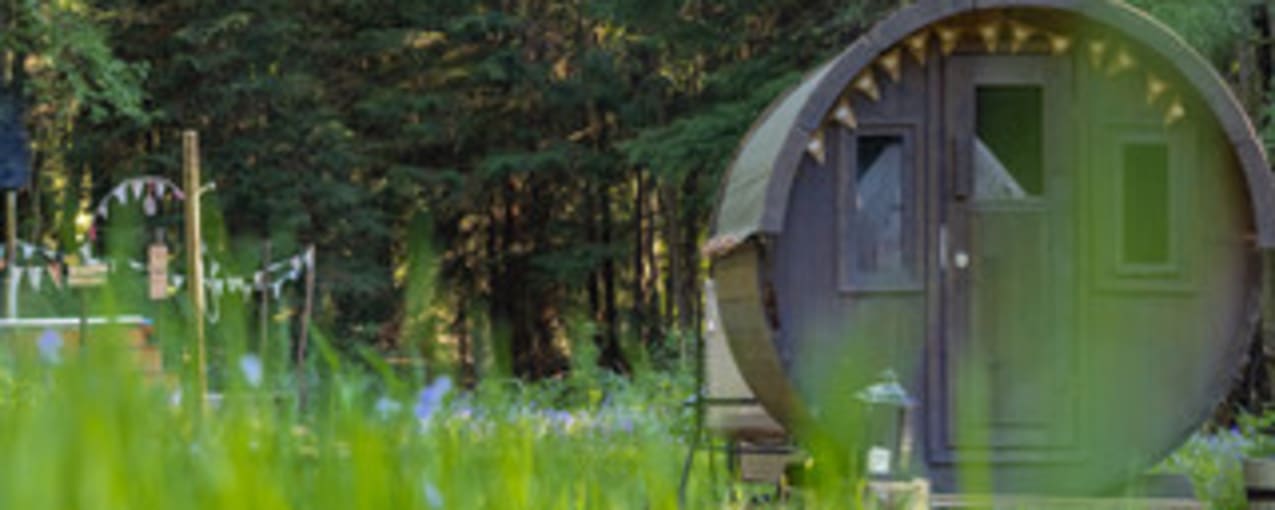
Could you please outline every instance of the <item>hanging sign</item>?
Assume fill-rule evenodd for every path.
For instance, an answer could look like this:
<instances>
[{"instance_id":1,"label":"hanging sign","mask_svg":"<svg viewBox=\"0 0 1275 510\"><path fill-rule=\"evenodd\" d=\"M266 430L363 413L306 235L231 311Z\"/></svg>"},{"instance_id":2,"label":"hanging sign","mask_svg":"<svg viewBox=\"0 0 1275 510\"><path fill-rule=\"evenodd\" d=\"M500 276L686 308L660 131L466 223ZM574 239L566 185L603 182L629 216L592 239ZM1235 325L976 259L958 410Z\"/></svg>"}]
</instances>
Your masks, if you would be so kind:
<instances>
[{"instance_id":1,"label":"hanging sign","mask_svg":"<svg viewBox=\"0 0 1275 510\"><path fill-rule=\"evenodd\" d=\"M157 243L150 245L148 252L148 260L147 269L149 280L149 298L153 300L160 300L168 297L168 250L166 245Z\"/></svg>"},{"instance_id":2,"label":"hanging sign","mask_svg":"<svg viewBox=\"0 0 1275 510\"><path fill-rule=\"evenodd\" d=\"M73 288L79 288L100 286L106 283L108 271L108 266L105 264L97 263L70 267L69 266L67 284Z\"/></svg>"},{"instance_id":3,"label":"hanging sign","mask_svg":"<svg viewBox=\"0 0 1275 510\"><path fill-rule=\"evenodd\" d=\"M0 89L0 189L13 190L26 186L30 176L30 153L23 121L23 106L20 90L12 85Z\"/></svg>"}]
</instances>

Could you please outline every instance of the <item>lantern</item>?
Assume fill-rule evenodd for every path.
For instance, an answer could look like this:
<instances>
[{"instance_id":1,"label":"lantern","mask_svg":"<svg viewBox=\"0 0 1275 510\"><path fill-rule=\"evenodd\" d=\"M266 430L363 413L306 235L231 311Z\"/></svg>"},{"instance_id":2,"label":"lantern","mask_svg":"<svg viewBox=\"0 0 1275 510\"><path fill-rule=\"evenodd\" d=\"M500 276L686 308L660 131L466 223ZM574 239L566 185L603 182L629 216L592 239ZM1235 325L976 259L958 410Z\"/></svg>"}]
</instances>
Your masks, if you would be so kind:
<instances>
[{"instance_id":1,"label":"lantern","mask_svg":"<svg viewBox=\"0 0 1275 510\"><path fill-rule=\"evenodd\" d=\"M907 474L912 448L912 412L916 405L916 401L899 382L895 371L887 370L881 374L879 381L860 391L856 396L865 406L865 431L867 435L867 470L872 477L893 478Z\"/></svg>"}]
</instances>

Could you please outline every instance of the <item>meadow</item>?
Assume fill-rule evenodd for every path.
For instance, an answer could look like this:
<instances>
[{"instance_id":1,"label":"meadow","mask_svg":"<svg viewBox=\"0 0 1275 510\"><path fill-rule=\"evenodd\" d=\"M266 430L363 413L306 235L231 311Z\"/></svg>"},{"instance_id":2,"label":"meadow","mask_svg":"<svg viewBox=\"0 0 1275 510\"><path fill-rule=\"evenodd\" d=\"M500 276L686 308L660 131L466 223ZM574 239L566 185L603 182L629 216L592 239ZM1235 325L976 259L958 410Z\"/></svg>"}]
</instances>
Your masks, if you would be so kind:
<instances>
[{"instance_id":1,"label":"meadow","mask_svg":"<svg viewBox=\"0 0 1275 510\"><path fill-rule=\"evenodd\" d=\"M448 375L397 370L372 355L348 356L336 353L319 337L314 380L302 404L291 370L272 370L253 354L241 354L223 363L215 400L192 399L191 380L179 371L159 377L138 370L134 352L103 336L77 349L39 344L30 349L8 349L0 359L0 467L0 508L503 508L678 508L680 475L693 427L693 414L683 401L693 394L693 381L679 372L645 369L625 378L583 365L568 376L531 384L493 377L463 388ZM1238 456L1270 446L1253 435L1262 422L1250 419L1245 430L1196 437L1160 469L1190 473L1216 508L1243 508L1238 479ZM771 489L733 484L717 458L715 472L701 452L687 482L686 508L741 508ZM846 508L860 484L844 473L823 473L786 505L798 508ZM807 466L831 465L816 450Z\"/></svg>"}]
</instances>

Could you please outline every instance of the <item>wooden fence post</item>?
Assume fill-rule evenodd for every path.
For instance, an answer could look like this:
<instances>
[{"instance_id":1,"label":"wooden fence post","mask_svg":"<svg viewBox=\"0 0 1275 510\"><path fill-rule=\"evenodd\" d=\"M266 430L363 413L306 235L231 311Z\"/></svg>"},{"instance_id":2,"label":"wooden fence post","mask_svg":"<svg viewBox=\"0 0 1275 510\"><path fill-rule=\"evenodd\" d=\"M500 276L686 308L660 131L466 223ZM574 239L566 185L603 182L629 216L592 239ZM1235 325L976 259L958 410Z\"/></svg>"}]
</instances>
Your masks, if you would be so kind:
<instances>
[{"instance_id":1,"label":"wooden fence post","mask_svg":"<svg viewBox=\"0 0 1275 510\"><path fill-rule=\"evenodd\" d=\"M196 356L199 398L201 409L207 410L207 395L208 391L204 319L205 311L202 253L202 242L200 204L202 194L200 172L198 133L193 130L185 130L182 136L184 187L187 195L185 206L185 227L190 298L194 315L196 342Z\"/></svg>"}]
</instances>

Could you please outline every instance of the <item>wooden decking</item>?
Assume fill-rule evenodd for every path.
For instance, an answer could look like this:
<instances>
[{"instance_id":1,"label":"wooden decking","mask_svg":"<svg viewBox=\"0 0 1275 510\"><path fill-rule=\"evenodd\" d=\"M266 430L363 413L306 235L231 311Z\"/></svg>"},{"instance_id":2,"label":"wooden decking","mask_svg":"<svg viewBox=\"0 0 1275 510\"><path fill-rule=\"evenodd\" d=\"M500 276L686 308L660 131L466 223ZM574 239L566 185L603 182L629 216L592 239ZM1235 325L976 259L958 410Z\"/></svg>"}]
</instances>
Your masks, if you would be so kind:
<instances>
[{"instance_id":1,"label":"wooden decking","mask_svg":"<svg viewBox=\"0 0 1275 510\"><path fill-rule=\"evenodd\" d=\"M930 509L937 509L1035 510L1201 510L1207 508L1206 504L1190 499L1158 498L1151 499L1083 498L1057 498L1022 496L1002 496L932 495Z\"/></svg>"}]
</instances>

